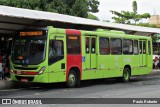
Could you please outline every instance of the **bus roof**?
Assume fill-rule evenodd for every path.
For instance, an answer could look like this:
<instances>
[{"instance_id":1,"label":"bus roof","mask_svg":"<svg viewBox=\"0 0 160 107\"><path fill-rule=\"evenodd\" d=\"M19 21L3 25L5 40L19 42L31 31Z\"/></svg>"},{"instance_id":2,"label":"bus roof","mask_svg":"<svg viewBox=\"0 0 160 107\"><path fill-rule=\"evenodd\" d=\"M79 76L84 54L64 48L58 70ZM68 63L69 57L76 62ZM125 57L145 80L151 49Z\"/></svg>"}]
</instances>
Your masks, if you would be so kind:
<instances>
[{"instance_id":1,"label":"bus roof","mask_svg":"<svg viewBox=\"0 0 160 107\"><path fill-rule=\"evenodd\" d=\"M106 37L121 38L136 39L151 39L151 37L150 36L146 36L136 35L126 34L122 31L111 30L99 29L96 31L90 31L82 30L82 35L87 36L92 35L90 36L96 35L100 37ZM57 30L59 30L58 28Z\"/></svg>"},{"instance_id":2,"label":"bus roof","mask_svg":"<svg viewBox=\"0 0 160 107\"><path fill-rule=\"evenodd\" d=\"M53 26L59 28L69 28L73 29L90 30L95 30L98 28L100 28L112 30L118 30L123 31L127 34L142 35L148 36L160 33L160 29L156 28L152 28L144 27L129 25L113 23L97 21L73 16L58 14L59 13L54 13L41 11L26 9L12 7L6 6L1 6L0 4L0 33L3 34L8 34L16 32L17 30L31 28L40 28L48 26Z\"/></svg>"}]
</instances>

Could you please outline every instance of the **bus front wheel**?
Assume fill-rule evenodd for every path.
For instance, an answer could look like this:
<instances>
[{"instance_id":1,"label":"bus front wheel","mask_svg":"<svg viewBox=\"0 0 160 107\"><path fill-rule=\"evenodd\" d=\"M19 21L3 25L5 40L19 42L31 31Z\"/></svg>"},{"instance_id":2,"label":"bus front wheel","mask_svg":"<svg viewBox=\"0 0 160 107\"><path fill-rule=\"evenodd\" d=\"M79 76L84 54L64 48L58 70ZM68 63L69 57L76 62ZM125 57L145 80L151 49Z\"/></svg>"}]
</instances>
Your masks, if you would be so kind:
<instances>
[{"instance_id":1,"label":"bus front wheel","mask_svg":"<svg viewBox=\"0 0 160 107\"><path fill-rule=\"evenodd\" d=\"M69 75L68 76L67 85L69 88L73 88L76 87L77 83L78 83L78 79L77 75L75 71L70 71Z\"/></svg>"}]
</instances>

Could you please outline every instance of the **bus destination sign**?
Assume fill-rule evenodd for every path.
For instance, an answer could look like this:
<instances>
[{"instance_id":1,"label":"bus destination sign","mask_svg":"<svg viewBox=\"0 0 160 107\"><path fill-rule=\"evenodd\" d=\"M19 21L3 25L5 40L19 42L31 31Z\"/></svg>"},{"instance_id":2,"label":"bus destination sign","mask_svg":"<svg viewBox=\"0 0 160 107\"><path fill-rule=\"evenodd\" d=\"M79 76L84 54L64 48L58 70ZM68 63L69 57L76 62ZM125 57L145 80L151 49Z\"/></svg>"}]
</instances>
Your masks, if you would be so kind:
<instances>
[{"instance_id":1,"label":"bus destination sign","mask_svg":"<svg viewBox=\"0 0 160 107\"><path fill-rule=\"evenodd\" d=\"M43 31L23 31L18 34L21 36L42 36L43 35Z\"/></svg>"}]
</instances>

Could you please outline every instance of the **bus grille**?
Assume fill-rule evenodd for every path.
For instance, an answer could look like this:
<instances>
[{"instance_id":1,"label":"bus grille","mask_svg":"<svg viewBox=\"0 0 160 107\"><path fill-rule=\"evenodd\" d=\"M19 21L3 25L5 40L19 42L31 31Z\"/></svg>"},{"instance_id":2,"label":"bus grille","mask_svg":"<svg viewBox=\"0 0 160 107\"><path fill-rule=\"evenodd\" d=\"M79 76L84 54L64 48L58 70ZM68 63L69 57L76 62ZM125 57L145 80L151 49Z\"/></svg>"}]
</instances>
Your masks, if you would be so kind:
<instances>
[{"instance_id":1,"label":"bus grille","mask_svg":"<svg viewBox=\"0 0 160 107\"><path fill-rule=\"evenodd\" d=\"M33 81L34 77L28 77L16 76L16 79L19 81L21 81L21 79L27 79L29 81Z\"/></svg>"},{"instance_id":2,"label":"bus grille","mask_svg":"<svg viewBox=\"0 0 160 107\"><path fill-rule=\"evenodd\" d=\"M38 68L30 68L18 67L14 67L15 69L24 70L36 70Z\"/></svg>"}]
</instances>

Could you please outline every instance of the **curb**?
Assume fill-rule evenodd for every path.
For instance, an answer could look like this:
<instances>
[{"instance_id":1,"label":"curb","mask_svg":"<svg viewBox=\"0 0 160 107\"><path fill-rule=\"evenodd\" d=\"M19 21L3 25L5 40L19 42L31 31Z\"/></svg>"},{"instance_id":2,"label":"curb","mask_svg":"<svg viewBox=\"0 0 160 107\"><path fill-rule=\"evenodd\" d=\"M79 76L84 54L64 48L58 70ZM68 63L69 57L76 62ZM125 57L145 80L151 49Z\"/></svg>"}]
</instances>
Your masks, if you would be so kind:
<instances>
[{"instance_id":1,"label":"curb","mask_svg":"<svg viewBox=\"0 0 160 107\"><path fill-rule=\"evenodd\" d=\"M0 89L7 89L12 87L12 81L10 80L0 80Z\"/></svg>"},{"instance_id":2,"label":"curb","mask_svg":"<svg viewBox=\"0 0 160 107\"><path fill-rule=\"evenodd\" d=\"M24 88L32 86L30 85L32 84L25 82L27 83L23 82L20 82L16 81L18 82L12 81L9 79L7 80L0 80L0 91L2 89L6 89L19 88Z\"/></svg>"},{"instance_id":3,"label":"curb","mask_svg":"<svg viewBox=\"0 0 160 107\"><path fill-rule=\"evenodd\" d=\"M153 69L153 73L154 72L160 71L160 69Z\"/></svg>"}]
</instances>

